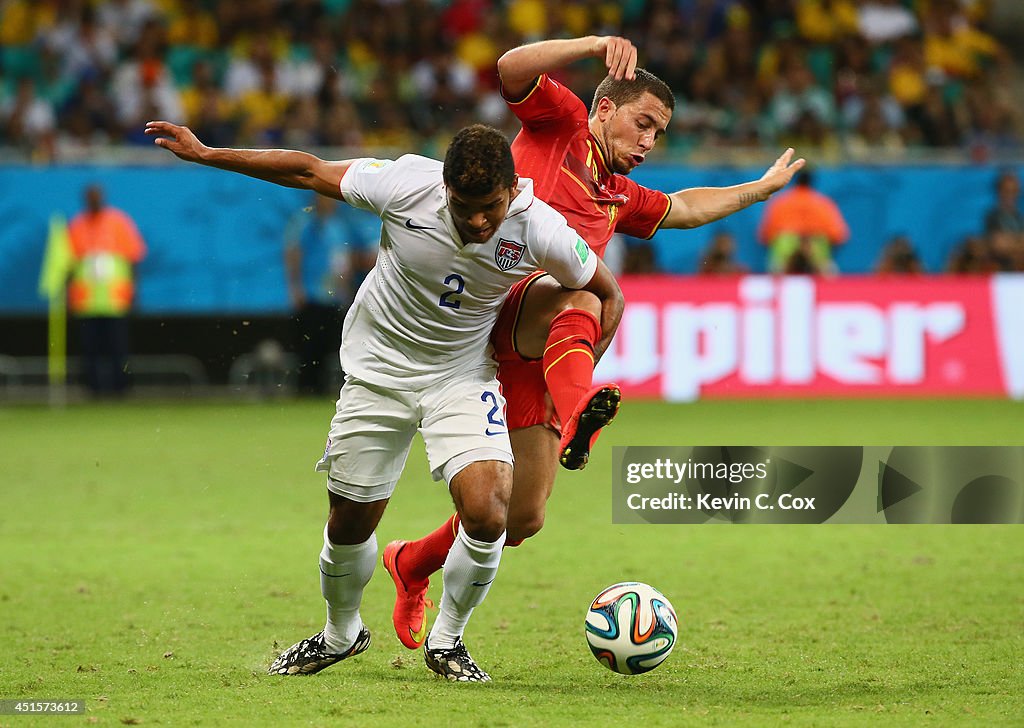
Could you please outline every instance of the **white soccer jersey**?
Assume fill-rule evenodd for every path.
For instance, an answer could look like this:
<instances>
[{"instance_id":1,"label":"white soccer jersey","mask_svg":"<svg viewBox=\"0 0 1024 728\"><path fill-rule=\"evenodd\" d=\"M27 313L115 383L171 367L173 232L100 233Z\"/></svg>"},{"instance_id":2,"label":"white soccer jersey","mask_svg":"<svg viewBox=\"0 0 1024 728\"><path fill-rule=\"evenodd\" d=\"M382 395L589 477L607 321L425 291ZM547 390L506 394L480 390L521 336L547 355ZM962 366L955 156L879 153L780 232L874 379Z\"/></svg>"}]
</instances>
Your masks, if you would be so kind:
<instances>
[{"instance_id":1,"label":"white soccer jersey","mask_svg":"<svg viewBox=\"0 0 1024 728\"><path fill-rule=\"evenodd\" d=\"M597 258L561 215L533 195L532 180L522 179L505 221L488 242L463 245L448 211L441 162L415 155L404 155L397 160L357 159L342 178L340 189L346 203L377 213L383 222L377 264L360 288L345 321L341 351L342 366L347 373L373 384L404 389L420 389L460 374L495 367L489 342L491 330L510 286L538 268L549 272L564 287L577 289L587 284L596 270Z\"/></svg>"}]
</instances>

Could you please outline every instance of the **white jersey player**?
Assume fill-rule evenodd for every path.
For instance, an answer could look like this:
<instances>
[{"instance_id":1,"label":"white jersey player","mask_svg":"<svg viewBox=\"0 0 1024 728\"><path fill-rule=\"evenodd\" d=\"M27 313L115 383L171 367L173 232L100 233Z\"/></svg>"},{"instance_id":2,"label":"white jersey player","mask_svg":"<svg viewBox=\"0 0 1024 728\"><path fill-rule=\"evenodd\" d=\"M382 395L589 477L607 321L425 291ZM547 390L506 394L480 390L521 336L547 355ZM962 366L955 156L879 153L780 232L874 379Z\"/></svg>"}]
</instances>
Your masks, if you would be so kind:
<instances>
[{"instance_id":1,"label":"white jersey player","mask_svg":"<svg viewBox=\"0 0 1024 728\"><path fill-rule=\"evenodd\" d=\"M461 639L472 611L483 600L497 571L504 542L512 479L512 453L504 417L505 405L496 378L488 337L510 286L534 270L547 269L564 287L588 290L601 302L602 340L610 341L622 312L622 296L611 274L559 214L533 197L532 182L516 178L509 144L499 131L478 124L458 132L449 147L444 164L410 154L395 161L364 159L328 162L298 151L210 149L186 128L164 122L149 122L146 131L178 157L285 185L310 189L378 213L383 221L378 265L361 287L345 323L341 355L346 376L324 456L316 467L327 472L330 509L320 560L321 586L328 612L325 630L286 649L269 668L272 675L310 674L368 649L371 635L359 616L359 604L378 557L375 530L403 468L415 431L422 433L434 477L445 479L462 521L446 563L439 614L424 644L425 661L432 671L454 681L490 681L468 653Z\"/></svg>"},{"instance_id":2,"label":"white jersey player","mask_svg":"<svg viewBox=\"0 0 1024 728\"><path fill-rule=\"evenodd\" d=\"M596 272L597 261L563 217L533 195L532 180L519 179L504 222L483 242L463 242L449 211L442 179L442 162L408 154L395 161L374 159L356 160L341 181L341 191L346 203L378 214L383 222L377 264L358 291L345 323L341 352L345 371L369 382L404 389L420 389L462 374L495 369L489 342L490 332L510 287L533 271L543 268L566 288L582 289Z\"/></svg>"}]
</instances>

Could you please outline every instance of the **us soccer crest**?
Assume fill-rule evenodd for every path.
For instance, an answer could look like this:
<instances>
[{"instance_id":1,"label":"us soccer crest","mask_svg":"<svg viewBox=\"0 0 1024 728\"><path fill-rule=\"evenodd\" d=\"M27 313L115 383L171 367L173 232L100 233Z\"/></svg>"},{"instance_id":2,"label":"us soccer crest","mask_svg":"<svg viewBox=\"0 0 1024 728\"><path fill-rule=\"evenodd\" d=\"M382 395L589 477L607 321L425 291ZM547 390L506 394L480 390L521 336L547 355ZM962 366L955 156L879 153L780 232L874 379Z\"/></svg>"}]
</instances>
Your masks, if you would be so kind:
<instances>
[{"instance_id":1,"label":"us soccer crest","mask_svg":"<svg viewBox=\"0 0 1024 728\"><path fill-rule=\"evenodd\" d=\"M516 266L522 259L525 249L525 244L500 238L495 250L495 259L497 264L502 271L508 270Z\"/></svg>"}]
</instances>

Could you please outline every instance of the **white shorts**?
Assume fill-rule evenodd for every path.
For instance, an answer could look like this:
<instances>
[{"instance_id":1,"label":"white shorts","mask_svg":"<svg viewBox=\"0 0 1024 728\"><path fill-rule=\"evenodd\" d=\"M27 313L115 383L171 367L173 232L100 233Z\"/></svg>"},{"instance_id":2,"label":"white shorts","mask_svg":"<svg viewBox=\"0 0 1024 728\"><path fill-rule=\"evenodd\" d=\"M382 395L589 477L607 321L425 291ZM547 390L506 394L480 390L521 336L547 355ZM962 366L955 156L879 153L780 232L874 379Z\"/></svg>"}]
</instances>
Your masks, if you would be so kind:
<instances>
[{"instance_id":1,"label":"white shorts","mask_svg":"<svg viewBox=\"0 0 1024 728\"><path fill-rule=\"evenodd\" d=\"M385 388L347 376L340 395L323 456L316 465L316 471L328 472L328 489L358 502L372 502L390 497L404 468L414 434L419 430L424 440L433 479L449 481L471 462L493 460L514 463L505 418L505 402L496 378L483 376L471 376L450 381L440 386L422 391L404 391Z\"/></svg>"}]
</instances>

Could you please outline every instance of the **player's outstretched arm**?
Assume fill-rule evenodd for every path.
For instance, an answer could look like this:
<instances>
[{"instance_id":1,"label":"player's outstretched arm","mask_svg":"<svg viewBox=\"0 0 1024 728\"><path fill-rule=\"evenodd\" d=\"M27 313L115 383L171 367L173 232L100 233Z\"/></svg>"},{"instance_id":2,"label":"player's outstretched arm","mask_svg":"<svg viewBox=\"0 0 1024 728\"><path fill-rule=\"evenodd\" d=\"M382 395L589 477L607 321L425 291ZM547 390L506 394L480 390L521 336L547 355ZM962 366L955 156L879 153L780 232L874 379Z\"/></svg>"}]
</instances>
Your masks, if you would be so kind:
<instances>
[{"instance_id":1,"label":"player's outstretched arm","mask_svg":"<svg viewBox=\"0 0 1024 728\"><path fill-rule=\"evenodd\" d=\"M624 308L624 297L614 276L602 260L598 258L596 271L588 284L582 289L589 291L598 297L601 303L601 322L602 337L595 345L595 362L599 360L610 344L619 324Z\"/></svg>"},{"instance_id":2,"label":"player's outstretched arm","mask_svg":"<svg viewBox=\"0 0 1024 728\"><path fill-rule=\"evenodd\" d=\"M505 96L511 99L520 98L528 91L534 79L540 75L554 70L573 62L587 58L603 58L609 74L618 79L626 78L632 80L637 63L637 49L628 39L614 36L586 36L574 39L556 39L542 41L518 47L508 51L499 58L497 67Z\"/></svg>"},{"instance_id":3,"label":"player's outstretched arm","mask_svg":"<svg viewBox=\"0 0 1024 728\"><path fill-rule=\"evenodd\" d=\"M243 174L284 186L311 190L326 196L341 200L340 182L353 160L329 162L304 152L291 150L253 150L209 147L202 143L189 128L162 121L151 121L146 124L145 133L155 137L154 143L170 151L183 160Z\"/></svg>"},{"instance_id":4,"label":"player's outstretched arm","mask_svg":"<svg viewBox=\"0 0 1024 728\"><path fill-rule=\"evenodd\" d=\"M678 191L670 195L672 207L662 224L661 228L694 228L718 220L758 202L766 200L773 194L787 185L793 177L805 164L803 157L793 161L794 150L790 148L782 154L760 179L735 186L716 188L692 188Z\"/></svg>"}]
</instances>

